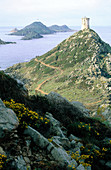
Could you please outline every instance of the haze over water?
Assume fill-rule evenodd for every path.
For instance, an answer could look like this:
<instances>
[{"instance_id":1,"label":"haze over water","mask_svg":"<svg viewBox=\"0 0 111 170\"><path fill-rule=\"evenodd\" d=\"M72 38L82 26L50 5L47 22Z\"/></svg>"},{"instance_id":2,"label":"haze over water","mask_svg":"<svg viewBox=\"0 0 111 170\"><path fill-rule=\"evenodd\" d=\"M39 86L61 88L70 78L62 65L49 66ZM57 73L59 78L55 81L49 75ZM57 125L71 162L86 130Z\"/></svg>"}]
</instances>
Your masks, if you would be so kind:
<instances>
[{"instance_id":1,"label":"haze over water","mask_svg":"<svg viewBox=\"0 0 111 170\"><path fill-rule=\"evenodd\" d=\"M14 64L22 62L29 61L33 58L37 56L39 56L47 52L53 48L58 44L73 34L75 32L71 32L57 33L48 35L44 35L44 38L39 39L27 40L20 40L21 38L21 36L12 36L8 35L10 32L14 27L0 27L0 39L7 41L16 42L16 44L0 45L0 69L3 70L13 65ZM111 27L94 27L91 29L94 29L99 35L102 39L103 40L111 45ZM73 29L78 30L80 30L80 27L73 27Z\"/></svg>"}]
</instances>

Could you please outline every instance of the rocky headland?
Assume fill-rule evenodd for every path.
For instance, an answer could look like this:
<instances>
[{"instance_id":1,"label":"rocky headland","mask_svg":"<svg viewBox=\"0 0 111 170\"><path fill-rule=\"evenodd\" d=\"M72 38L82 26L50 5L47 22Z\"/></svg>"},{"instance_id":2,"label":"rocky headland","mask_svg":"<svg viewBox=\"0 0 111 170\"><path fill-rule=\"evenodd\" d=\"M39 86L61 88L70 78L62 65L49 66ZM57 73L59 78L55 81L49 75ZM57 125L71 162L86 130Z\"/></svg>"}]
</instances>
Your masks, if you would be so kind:
<instances>
[{"instance_id":1,"label":"rocky headland","mask_svg":"<svg viewBox=\"0 0 111 170\"><path fill-rule=\"evenodd\" d=\"M84 29L84 30L77 32L50 51L43 55L35 58L28 62L17 64L9 68L4 72L0 72L0 134L0 169L6 170L11 169L20 170L53 169L51 170L59 169L68 170L66 169L83 170L107 170L111 169L111 90L111 71L110 67L111 61L111 47L101 39L97 33L90 29Z\"/></svg>"},{"instance_id":2,"label":"rocky headland","mask_svg":"<svg viewBox=\"0 0 111 170\"><path fill-rule=\"evenodd\" d=\"M85 29L85 30L77 32L67 39L62 42L53 49L47 53L41 56L38 56L29 62L17 64L7 69L6 72L14 77L19 79L24 82L25 85L28 89L30 94L35 94L35 90L38 93L47 94L53 91L58 93L62 95L71 101L75 100L81 102L89 109L93 112L97 110L98 106L105 104L109 104L111 99L111 71L110 67L111 59L111 49L110 45L101 40L98 34L94 31L90 29Z\"/></svg>"}]
</instances>

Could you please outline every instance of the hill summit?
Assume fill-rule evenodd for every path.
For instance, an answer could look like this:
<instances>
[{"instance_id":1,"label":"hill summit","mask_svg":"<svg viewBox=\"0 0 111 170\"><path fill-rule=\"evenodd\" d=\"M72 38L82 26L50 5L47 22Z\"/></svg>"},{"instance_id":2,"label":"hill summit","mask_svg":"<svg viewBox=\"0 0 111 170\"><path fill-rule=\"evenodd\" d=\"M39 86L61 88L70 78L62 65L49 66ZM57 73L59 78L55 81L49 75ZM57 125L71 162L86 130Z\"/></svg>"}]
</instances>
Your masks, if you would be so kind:
<instances>
[{"instance_id":1,"label":"hill summit","mask_svg":"<svg viewBox=\"0 0 111 170\"><path fill-rule=\"evenodd\" d=\"M48 28L50 29L57 32L67 32L74 31L72 30L66 25L59 26L57 25L53 25Z\"/></svg>"},{"instance_id":2,"label":"hill summit","mask_svg":"<svg viewBox=\"0 0 111 170\"><path fill-rule=\"evenodd\" d=\"M111 53L111 49L110 45L101 40L98 34L94 31L90 29L85 29L80 31L79 31L74 34L67 39L62 42L53 49L45 54L37 57L26 63L17 64L12 67L7 69L6 71L15 77L19 78L25 83L29 90L31 94L34 94L36 88L36 92L40 92L44 94L47 94L52 91L58 92L71 101L74 100L82 102L86 106L91 109L95 109L96 107L104 102L109 103L111 95L110 94L110 90L111 86L110 81L111 73L110 69Z\"/></svg>"}]
</instances>

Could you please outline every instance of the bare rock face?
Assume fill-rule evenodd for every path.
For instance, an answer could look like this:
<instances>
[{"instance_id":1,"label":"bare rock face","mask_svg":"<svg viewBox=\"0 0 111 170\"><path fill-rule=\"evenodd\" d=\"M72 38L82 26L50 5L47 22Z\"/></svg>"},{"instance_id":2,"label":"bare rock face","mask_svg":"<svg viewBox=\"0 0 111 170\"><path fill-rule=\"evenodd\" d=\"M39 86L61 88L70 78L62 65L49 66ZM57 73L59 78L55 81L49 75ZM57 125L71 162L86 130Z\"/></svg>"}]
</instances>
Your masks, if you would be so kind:
<instances>
[{"instance_id":1,"label":"bare rock face","mask_svg":"<svg viewBox=\"0 0 111 170\"><path fill-rule=\"evenodd\" d=\"M68 155L64 148L63 148L57 144L55 145L57 146L54 145L55 143L54 144L48 141L48 139L46 138L37 131L29 126L28 127L24 132L24 134L29 135L33 140L36 145L43 149L46 149L47 153L51 155L51 158L53 158L53 160L58 161L59 165L63 166L61 167L67 166L68 168L68 165L72 165L73 164L76 168L77 166L77 162Z\"/></svg>"},{"instance_id":2,"label":"bare rock face","mask_svg":"<svg viewBox=\"0 0 111 170\"><path fill-rule=\"evenodd\" d=\"M6 108L1 99L0 100L0 138L1 138L5 137L8 132L10 132L18 127L19 123L18 119L15 113L10 109Z\"/></svg>"},{"instance_id":3,"label":"bare rock face","mask_svg":"<svg viewBox=\"0 0 111 170\"><path fill-rule=\"evenodd\" d=\"M89 116L89 111L86 109L85 108L83 105L78 102L79 104L72 102L74 103L69 102L66 98L63 97L59 94L54 92L50 92L52 93L49 93L46 97L48 100L52 108L53 107L56 111L60 111L61 113L64 112L65 114L65 112L67 113L68 112L77 118L87 116ZM83 110L84 107L84 112Z\"/></svg>"},{"instance_id":4,"label":"bare rock face","mask_svg":"<svg viewBox=\"0 0 111 170\"><path fill-rule=\"evenodd\" d=\"M57 120L61 120L61 122L65 124L63 125L67 127L67 125L71 123L71 121L74 121L82 119L82 120L85 119L89 118L89 114L88 110L84 108L83 110L83 106L82 106L79 104L75 106L76 105L70 102L65 98L60 95L60 94L53 92L49 93L46 97L46 100L47 98L49 104L48 111L53 114L53 113L57 113L53 115Z\"/></svg>"}]
</instances>

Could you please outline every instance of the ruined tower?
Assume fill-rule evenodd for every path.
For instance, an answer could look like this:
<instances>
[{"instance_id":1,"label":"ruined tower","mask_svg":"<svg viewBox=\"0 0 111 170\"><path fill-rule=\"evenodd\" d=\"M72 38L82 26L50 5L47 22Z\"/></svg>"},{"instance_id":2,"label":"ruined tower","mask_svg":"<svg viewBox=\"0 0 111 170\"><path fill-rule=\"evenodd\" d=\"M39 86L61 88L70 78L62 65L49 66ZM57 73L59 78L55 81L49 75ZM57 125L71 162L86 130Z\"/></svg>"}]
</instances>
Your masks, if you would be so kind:
<instances>
[{"instance_id":1,"label":"ruined tower","mask_svg":"<svg viewBox=\"0 0 111 170\"><path fill-rule=\"evenodd\" d=\"M90 18L88 18L84 17L83 19L82 17L82 30L85 29L89 29L89 22Z\"/></svg>"}]
</instances>

